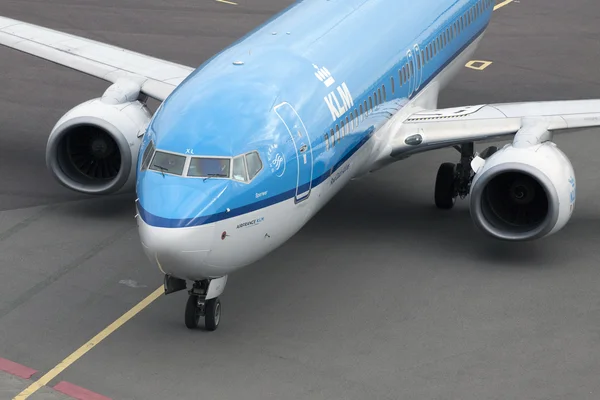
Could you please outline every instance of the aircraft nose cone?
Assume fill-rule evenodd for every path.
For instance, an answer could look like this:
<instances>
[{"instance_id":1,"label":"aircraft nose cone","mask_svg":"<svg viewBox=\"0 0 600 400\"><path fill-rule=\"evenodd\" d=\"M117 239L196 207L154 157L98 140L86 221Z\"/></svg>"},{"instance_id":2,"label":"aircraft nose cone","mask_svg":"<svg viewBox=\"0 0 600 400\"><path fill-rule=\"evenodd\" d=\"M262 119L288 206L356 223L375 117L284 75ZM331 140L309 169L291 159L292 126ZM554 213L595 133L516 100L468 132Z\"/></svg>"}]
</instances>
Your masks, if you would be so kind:
<instances>
[{"instance_id":1,"label":"aircraft nose cone","mask_svg":"<svg viewBox=\"0 0 600 400\"><path fill-rule=\"evenodd\" d=\"M200 226L181 228L165 228L148 225L142 218L138 217L138 228L143 249L148 257L163 273L180 278L194 281L206 278L219 277L223 275L217 268L206 263L215 237L215 224L208 224Z\"/></svg>"}]
</instances>

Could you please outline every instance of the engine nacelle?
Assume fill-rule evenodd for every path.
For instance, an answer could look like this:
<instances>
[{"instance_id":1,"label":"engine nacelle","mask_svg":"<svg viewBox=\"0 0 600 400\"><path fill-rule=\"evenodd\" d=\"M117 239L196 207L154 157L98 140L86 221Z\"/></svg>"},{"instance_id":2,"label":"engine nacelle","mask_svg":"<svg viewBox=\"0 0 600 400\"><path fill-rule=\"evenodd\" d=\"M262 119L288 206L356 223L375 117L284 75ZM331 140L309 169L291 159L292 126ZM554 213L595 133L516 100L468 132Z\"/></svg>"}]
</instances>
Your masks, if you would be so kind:
<instances>
[{"instance_id":1,"label":"engine nacelle","mask_svg":"<svg viewBox=\"0 0 600 400\"><path fill-rule=\"evenodd\" d=\"M62 117L53 128L48 141L46 155L47 165L53 176L62 184L68 188L85 194L98 195L134 190L137 158L143 134L153 116L145 104L133 98L122 97L122 87L114 85L100 98L91 100L75 107Z\"/></svg>"},{"instance_id":2,"label":"engine nacelle","mask_svg":"<svg viewBox=\"0 0 600 400\"><path fill-rule=\"evenodd\" d=\"M551 141L536 145L523 147L506 146L491 156L477 172L471 185L470 209L473 220L478 227L495 238L514 241L539 239L554 233L563 228L569 220L574 209L576 184L574 171L571 163L565 154Z\"/></svg>"}]
</instances>

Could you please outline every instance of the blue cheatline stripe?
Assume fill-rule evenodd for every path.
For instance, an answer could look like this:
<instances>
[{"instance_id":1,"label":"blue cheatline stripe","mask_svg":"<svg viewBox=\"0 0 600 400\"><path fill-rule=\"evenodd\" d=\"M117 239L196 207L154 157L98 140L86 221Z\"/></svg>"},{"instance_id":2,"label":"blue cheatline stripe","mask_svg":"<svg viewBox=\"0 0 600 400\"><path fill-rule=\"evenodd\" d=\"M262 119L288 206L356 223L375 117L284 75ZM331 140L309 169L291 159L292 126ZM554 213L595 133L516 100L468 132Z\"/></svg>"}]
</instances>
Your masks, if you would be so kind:
<instances>
[{"instance_id":1,"label":"blue cheatline stripe","mask_svg":"<svg viewBox=\"0 0 600 400\"><path fill-rule=\"evenodd\" d=\"M277 204L295 197L296 193L296 187L274 196L231 210L209 215L180 219L165 218L154 215L143 208L139 202L137 205L139 215L147 224L158 227L171 228L190 227L203 225L213 223L262 209ZM370 140L375 131L371 126L361 141L347 151L337 163L323 174L311 180L311 188L317 187L325 181L332 175L361 148ZM425 82L421 84L421 88L413 94L412 99L419 93L445 68L453 61L469 46L478 38L483 34L489 23L486 23L484 27L464 45L450 58L437 69ZM301 185L298 189L298 193L303 193L308 191L309 183Z\"/></svg>"},{"instance_id":2,"label":"blue cheatline stripe","mask_svg":"<svg viewBox=\"0 0 600 400\"><path fill-rule=\"evenodd\" d=\"M190 227L208 224L216 222L248 213L291 199L296 196L296 187L280 194L237 208L215 214L182 219L177 219L165 218L154 215L143 208L139 202L137 206L140 217L148 224L153 226L169 228ZM336 166L320 176L312 180L312 187L316 187L322 183L334 173L371 138L375 130L371 128L366 136L356 145L347 152L342 159ZM308 183L299 186L298 192L301 193L308 191L309 187Z\"/></svg>"}]
</instances>

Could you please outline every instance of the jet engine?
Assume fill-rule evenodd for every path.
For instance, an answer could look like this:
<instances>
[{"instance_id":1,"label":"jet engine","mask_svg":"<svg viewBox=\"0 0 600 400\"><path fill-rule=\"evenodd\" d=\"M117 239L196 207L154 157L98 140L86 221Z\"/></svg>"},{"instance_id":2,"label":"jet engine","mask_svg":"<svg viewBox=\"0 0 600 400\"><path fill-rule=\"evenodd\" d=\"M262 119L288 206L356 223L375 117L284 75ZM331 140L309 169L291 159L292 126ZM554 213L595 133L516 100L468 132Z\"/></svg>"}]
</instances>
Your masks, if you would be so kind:
<instances>
[{"instance_id":1,"label":"jet engine","mask_svg":"<svg viewBox=\"0 0 600 400\"><path fill-rule=\"evenodd\" d=\"M490 156L476 172L472 182L470 196L470 211L475 224L485 232L498 239L517 241L538 239L554 233L563 228L571 217L575 203L576 184L573 167L566 155L553 142L547 141L540 144L525 146L508 145Z\"/></svg>"},{"instance_id":2,"label":"jet engine","mask_svg":"<svg viewBox=\"0 0 600 400\"><path fill-rule=\"evenodd\" d=\"M49 137L46 153L46 161L51 174L62 184L68 188L83 193L93 195L103 195L135 189L136 162L142 137L152 117L151 113L145 103L139 100L139 86L126 82L118 82L110 87L101 98L91 100L77 106L68 112L57 122Z\"/></svg>"}]
</instances>

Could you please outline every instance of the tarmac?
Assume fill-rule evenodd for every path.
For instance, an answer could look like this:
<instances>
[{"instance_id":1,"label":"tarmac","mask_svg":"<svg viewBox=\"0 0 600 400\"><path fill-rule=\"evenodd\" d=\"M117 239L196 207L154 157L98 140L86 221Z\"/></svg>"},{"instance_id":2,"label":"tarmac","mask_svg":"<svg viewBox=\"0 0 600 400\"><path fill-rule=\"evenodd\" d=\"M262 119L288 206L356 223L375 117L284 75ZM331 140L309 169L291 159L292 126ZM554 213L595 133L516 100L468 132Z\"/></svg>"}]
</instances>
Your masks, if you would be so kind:
<instances>
[{"instance_id":1,"label":"tarmac","mask_svg":"<svg viewBox=\"0 0 600 400\"><path fill-rule=\"evenodd\" d=\"M572 220L560 233L539 241L513 244L486 238L472 224L466 200L447 213L433 206L433 190L437 168L442 162L459 160L457 151L446 149L416 156L349 184L293 239L263 260L231 276L223 297L222 324L216 332L189 331L182 322L187 293L162 296L74 362L29 398L34 399L68 399L58 388L78 387L84 399L241 399L245 400L330 399L566 399L600 399L600 231L600 128L556 136L556 142L574 164L578 184L577 203ZM93 199L70 192L52 179L45 165L45 145L53 125L71 107L102 94L107 83L6 48L0 50L0 399L9 399L55 368L58 364L162 285L162 274L150 266L142 251L134 219L134 194ZM600 98L600 3L594 0L530 0L511 3L497 10L476 56L475 69L466 67L441 97L439 107L505 102ZM94 39L195 67L285 7L293 0L239 0L237 5L207 0L2 0L0 14Z\"/></svg>"}]
</instances>

